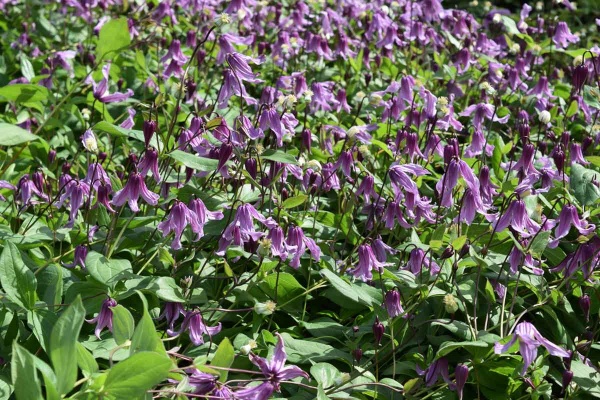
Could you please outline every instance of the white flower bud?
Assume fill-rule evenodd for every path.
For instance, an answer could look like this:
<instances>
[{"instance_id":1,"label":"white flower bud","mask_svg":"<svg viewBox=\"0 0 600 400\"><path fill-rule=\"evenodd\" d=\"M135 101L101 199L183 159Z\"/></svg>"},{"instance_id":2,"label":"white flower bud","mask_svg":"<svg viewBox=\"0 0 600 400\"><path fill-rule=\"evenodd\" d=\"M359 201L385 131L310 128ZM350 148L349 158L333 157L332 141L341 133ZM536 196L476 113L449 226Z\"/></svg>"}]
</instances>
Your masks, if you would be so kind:
<instances>
[{"instance_id":1,"label":"white flower bud","mask_svg":"<svg viewBox=\"0 0 600 400\"><path fill-rule=\"evenodd\" d=\"M544 124L548 124L551 120L551 115L549 111L545 110L543 110L543 111L539 113L539 121Z\"/></svg>"}]
</instances>

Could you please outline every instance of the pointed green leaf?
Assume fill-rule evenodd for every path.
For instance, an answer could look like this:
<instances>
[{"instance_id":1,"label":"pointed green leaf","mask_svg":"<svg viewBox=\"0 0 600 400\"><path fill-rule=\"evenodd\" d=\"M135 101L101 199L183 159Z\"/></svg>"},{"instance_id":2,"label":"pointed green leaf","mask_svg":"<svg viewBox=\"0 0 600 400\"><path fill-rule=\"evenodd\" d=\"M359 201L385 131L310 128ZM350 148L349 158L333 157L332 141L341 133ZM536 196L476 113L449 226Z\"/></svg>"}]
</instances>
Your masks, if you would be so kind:
<instances>
[{"instance_id":1,"label":"pointed green leaf","mask_svg":"<svg viewBox=\"0 0 600 400\"><path fill-rule=\"evenodd\" d=\"M111 20L102 26L99 33L98 44L96 50L96 60L99 61L105 57L112 58L119 54L118 52L127 48L131 41L127 18L122 17L120 18Z\"/></svg>"},{"instance_id":2,"label":"pointed green leaf","mask_svg":"<svg viewBox=\"0 0 600 400\"><path fill-rule=\"evenodd\" d=\"M113 335L117 344L120 345L124 343L132 337L134 332L134 319L130 312L124 307L120 305L118 305L112 308L113 318Z\"/></svg>"},{"instance_id":3,"label":"pointed green leaf","mask_svg":"<svg viewBox=\"0 0 600 400\"><path fill-rule=\"evenodd\" d=\"M224 338L219 345L211 362L211 366L223 367L224 368L229 368L232 364L234 360L234 349L231 343L228 338ZM224 369L224 370L219 369L220 378L219 379L220 382L226 382L228 374L228 370Z\"/></svg>"},{"instance_id":4,"label":"pointed green leaf","mask_svg":"<svg viewBox=\"0 0 600 400\"><path fill-rule=\"evenodd\" d=\"M43 399L42 395L40 383L35 366L33 355L15 341L12 348L11 372L13 385L15 390L15 396L17 400L22 400Z\"/></svg>"},{"instance_id":5,"label":"pointed green leaf","mask_svg":"<svg viewBox=\"0 0 600 400\"><path fill-rule=\"evenodd\" d=\"M11 242L6 241L5 246L0 257L0 282L8 298L15 303L29 310L33 309L37 298L36 293L37 282L34 274L23 262L21 254L18 248Z\"/></svg>"},{"instance_id":6,"label":"pointed green leaf","mask_svg":"<svg viewBox=\"0 0 600 400\"><path fill-rule=\"evenodd\" d=\"M166 379L172 364L171 360L167 357L151 352L140 352L119 363L110 370L104 384L104 393L112 397L119 399L130 399L139 398L143 396L145 392Z\"/></svg>"}]
</instances>

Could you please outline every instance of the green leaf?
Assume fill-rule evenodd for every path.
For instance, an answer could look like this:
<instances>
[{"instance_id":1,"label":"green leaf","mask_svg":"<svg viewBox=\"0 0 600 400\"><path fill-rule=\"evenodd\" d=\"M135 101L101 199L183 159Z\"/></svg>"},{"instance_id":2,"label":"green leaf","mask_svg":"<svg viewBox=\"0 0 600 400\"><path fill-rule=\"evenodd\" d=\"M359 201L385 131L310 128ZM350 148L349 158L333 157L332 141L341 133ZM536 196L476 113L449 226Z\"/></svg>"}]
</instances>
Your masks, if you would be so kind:
<instances>
[{"instance_id":1,"label":"green leaf","mask_svg":"<svg viewBox=\"0 0 600 400\"><path fill-rule=\"evenodd\" d=\"M23 262L19 249L11 242L6 241L2 254L0 256L0 281L7 297L15 303L29 310L33 309L37 297L36 293L37 283L35 276L32 271L27 268Z\"/></svg>"},{"instance_id":2,"label":"green leaf","mask_svg":"<svg viewBox=\"0 0 600 400\"><path fill-rule=\"evenodd\" d=\"M35 73L32 65L30 61L22 54L20 62L21 72L24 77L29 81L30 81L35 77Z\"/></svg>"},{"instance_id":3,"label":"green leaf","mask_svg":"<svg viewBox=\"0 0 600 400\"><path fill-rule=\"evenodd\" d=\"M166 356L166 351L163 344L158 337L156 329L152 320L145 307L143 316L137 326L136 326L131 339L130 354L133 354L141 352L155 352L164 356Z\"/></svg>"},{"instance_id":4,"label":"green leaf","mask_svg":"<svg viewBox=\"0 0 600 400\"><path fill-rule=\"evenodd\" d=\"M27 142L37 140L41 138L23 129L18 126L6 123L0 123L0 146L13 146Z\"/></svg>"},{"instance_id":5,"label":"green leaf","mask_svg":"<svg viewBox=\"0 0 600 400\"><path fill-rule=\"evenodd\" d=\"M127 137L135 139L142 142L145 142L145 138L143 132L139 130L131 130L123 128L119 126L114 125L106 121L101 121L94 125L92 129L96 132L105 132L113 136L118 137ZM149 144L155 148L163 147L158 135L153 135L151 139Z\"/></svg>"},{"instance_id":6,"label":"green leaf","mask_svg":"<svg viewBox=\"0 0 600 400\"><path fill-rule=\"evenodd\" d=\"M15 396L17 400L22 400L43 399L42 395L40 383L35 366L34 356L21 346L15 341L12 347L11 373L12 381L15 391Z\"/></svg>"},{"instance_id":7,"label":"green leaf","mask_svg":"<svg viewBox=\"0 0 600 400\"><path fill-rule=\"evenodd\" d=\"M57 384L57 389L60 394L66 394L72 389L77 378L77 343L80 331L84 321L85 315L85 311L80 296L77 296L76 300L67 308L59 318L52 331L50 342L50 347L49 356L56 372Z\"/></svg>"},{"instance_id":8,"label":"green leaf","mask_svg":"<svg viewBox=\"0 0 600 400\"><path fill-rule=\"evenodd\" d=\"M481 341L471 341L457 342L451 341L453 342L445 342L440 346L436 355L436 359L444 356L448 354L457 349L461 348L465 349L470 352L481 348L485 348L490 347L488 343Z\"/></svg>"},{"instance_id":9,"label":"green leaf","mask_svg":"<svg viewBox=\"0 0 600 400\"><path fill-rule=\"evenodd\" d=\"M275 297L275 290L277 290L276 298L279 303L283 304L303 294L305 290L296 279L293 275L289 273L282 272L278 274L272 274L268 275L261 284L261 288L274 297Z\"/></svg>"},{"instance_id":10,"label":"green leaf","mask_svg":"<svg viewBox=\"0 0 600 400\"><path fill-rule=\"evenodd\" d=\"M92 251L87 255L86 262L86 266L88 271L93 278L106 285L112 288L115 286L119 279L128 273L133 273L133 272L130 262L126 260L113 259L109 260L103 254Z\"/></svg>"},{"instance_id":11,"label":"green leaf","mask_svg":"<svg viewBox=\"0 0 600 400\"><path fill-rule=\"evenodd\" d=\"M571 365L571 370L573 373L573 381L578 385L580 389L589 394L597 398L600 398L600 387L598 383L600 380L600 374L593 368L592 368L578 360L574 360Z\"/></svg>"},{"instance_id":12,"label":"green leaf","mask_svg":"<svg viewBox=\"0 0 600 400\"><path fill-rule=\"evenodd\" d=\"M228 338L224 338L219 345L217 349L211 362L211 366L215 366L225 368L230 368L234 360L235 355L233 346ZM228 374L228 369L222 369L224 370L219 369L218 371L220 376L219 381L222 382L226 382Z\"/></svg>"},{"instance_id":13,"label":"green leaf","mask_svg":"<svg viewBox=\"0 0 600 400\"><path fill-rule=\"evenodd\" d=\"M339 370L334 366L328 363L322 362L313 365L310 369L310 374L314 377L318 384L322 385L323 388L329 388L334 384L336 379L340 374Z\"/></svg>"},{"instance_id":14,"label":"green leaf","mask_svg":"<svg viewBox=\"0 0 600 400\"><path fill-rule=\"evenodd\" d=\"M94 357L79 341L76 345L77 349L77 363L79 367L82 371L85 377L89 377L98 371L99 367Z\"/></svg>"},{"instance_id":15,"label":"green leaf","mask_svg":"<svg viewBox=\"0 0 600 400\"><path fill-rule=\"evenodd\" d=\"M305 203L309 196L302 194L286 199L282 204L282 208L287 209L294 208Z\"/></svg>"},{"instance_id":16,"label":"green leaf","mask_svg":"<svg viewBox=\"0 0 600 400\"><path fill-rule=\"evenodd\" d=\"M172 277L156 277L142 277L129 279L125 281L125 285L128 294L136 290L146 291L153 294L162 300L174 302L186 302L181 289Z\"/></svg>"},{"instance_id":17,"label":"green leaf","mask_svg":"<svg viewBox=\"0 0 600 400\"><path fill-rule=\"evenodd\" d=\"M117 344L120 345L124 343L132 337L134 332L134 328L135 322L133 317L129 311L125 307L118 305L112 308L113 320L113 335Z\"/></svg>"},{"instance_id":18,"label":"green leaf","mask_svg":"<svg viewBox=\"0 0 600 400\"><path fill-rule=\"evenodd\" d=\"M198 171L204 171L209 172L216 171L218 164L218 160L206 158L198 156L178 150L174 150L173 152L169 153L169 156L175 160L181 162L185 166Z\"/></svg>"},{"instance_id":19,"label":"green leaf","mask_svg":"<svg viewBox=\"0 0 600 400\"><path fill-rule=\"evenodd\" d=\"M518 29L514 20L507 16L501 15L502 20L503 24L506 30L509 35L513 35L520 34L520 32Z\"/></svg>"},{"instance_id":20,"label":"green leaf","mask_svg":"<svg viewBox=\"0 0 600 400\"><path fill-rule=\"evenodd\" d=\"M375 300L364 290L360 286L348 282L340 277L335 273L326 269L322 269L320 272L322 276L330 282L333 288L337 291L344 297L352 302L368 306L375 305Z\"/></svg>"},{"instance_id":21,"label":"green leaf","mask_svg":"<svg viewBox=\"0 0 600 400\"><path fill-rule=\"evenodd\" d=\"M286 333L282 333L288 358L288 362L292 364L325 361L329 360L344 361L350 365L352 364L352 360L350 354L345 351L339 350L329 345L314 341L304 340L299 340L295 339Z\"/></svg>"},{"instance_id":22,"label":"green leaf","mask_svg":"<svg viewBox=\"0 0 600 400\"><path fill-rule=\"evenodd\" d=\"M111 55L113 57L117 55L116 52L123 50L128 47L131 41L129 31L127 18L122 17L117 19L112 19L102 26L99 33L98 44L96 50L96 60L98 61L102 60L105 56Z\"/></svg>"},{"instance_id":23,"label":"green leaf","mask_svg":"<svg viewBox=\"0 0 600 400\"><path fill-rule=\"evenodd\" d=\"M260 156L261 159L284 163L284 164L288 164L297 165L298 163L296 159L293 155L287 153L279 150L267 149Z\"/></svg>"},{"instance_id":24,"label":"green leaf","mask_svg":"<svg viewBox=\"0 0 600 400\"><path fill-rule=\"evenodd\" d=\"M593 170L588 169L576 163L571 165L570 186L576 199L580 202L581 205L590 205L595 203L600 197L600 189L592 182L600 180L600 174Z\"/></svg>"},{"instance_id":25,"label":"green leaf","mask_svg":"<svg viewBox=\"0 0 600 400\"><path fill-rule=\"evenodd\" d=\"M131 399L143 397L145 392L153 387L167 378L172 363L170 359L164 356L151 352L140 352L119 363L109 370L104 386L103 392L108 395L120 399Z\"/></svg>"},{"instance_id":26,"label":"green leaf","mask_svg":"<svg viewBox=\"0 0 600 400\"><path fill-rule=\"evenodd\" d=\"M40 271L37 275L37 279L38 283L37 288L37 293L41 301L43 301L49 306L60 304L62 299L63 289L63 273L61 268L54 264L50 264L45 268ZM54 307L49 308L53 309Z\"/></svg>"},{"instance_id":27,"label":"green leaf","mask_svg":"<svg viewBox=\"0 0 600 400\"><path fill-rule=\"evenodd\" d=\"M0 102L5 101L10 101L18 103L30 103L44 100L50 97L50 92L46 87L34 84L14 84L0 88Z\"/></svg>"},{"instance_id":28,"label":"green leaf","mask_svg":"<svg viewBox=\"0 0 600 400\"><path fill-rule=\"evenodd\" d=\"M550 231L544 231L538 233L535 237L531 245L530 250L534 257L538 258L542 255L548 244L550 236Z\"/></svg>"}]
</instances>

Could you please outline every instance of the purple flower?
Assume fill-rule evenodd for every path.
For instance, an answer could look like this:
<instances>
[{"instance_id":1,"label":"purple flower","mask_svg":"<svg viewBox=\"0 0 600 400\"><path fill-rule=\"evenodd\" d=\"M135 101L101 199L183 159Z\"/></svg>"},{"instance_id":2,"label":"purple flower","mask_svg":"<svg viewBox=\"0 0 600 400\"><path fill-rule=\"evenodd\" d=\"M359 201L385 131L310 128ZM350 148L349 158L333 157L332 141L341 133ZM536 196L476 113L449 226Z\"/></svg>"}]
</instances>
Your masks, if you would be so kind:
<instances>
[{"instance_id":1,"label":"purple flower","mask_svg":"<svg viewBox=\"0 0 600 400\"><path fill-rule=\"evenodd\" d=\"M546 348L551 355L562 357L570 357L571 353L563 349L544 338L534 326L528 322L521 322L516 327L513 335L510 341L504 345L500 343L496 343L494 349L495 353L499 354L507 352L518 339L519 345L519 351L523 359L524 364L521 373L524 376L528 368L535 359L537 355L537 350L540 345Z\"/></svg>"},{"instance_id":2,"label":"purple flower","mask_svg":"<svg viewBox=\"0 0 600 400\"><path fill-rule=\"evenodd\" d=\"M178 64L182 65L186 63L189 58L182 53L179 40L176 39L171 42L168 51L160 60L164 64L167 60L175 60Z\"/></svg>"},{"instance_id":3,"label":"purple flower","mask_svg":"<svg viewBox=\"0 0 600 400\"><path fill-rule=\"evenodd\" d=\"M398 290L396 288L387 291L384 298L384 304L390 318L393 318L402 314L404 310L400 302L400 295Z\"/></svg>"},{"instance_id":4,"label":"purple flower","mask_svg":"<svg viewBox=\"0 0 600 400\"><path fill-rule=\"evenodd\" d=\"M68 221L65 227L73 227L79 210L89 198L90 194L90 186L84 180L72 179L67 183L63 189L63 193L57 203L57 207L60 209L68 198L70 212Z\"/></svg>"},{"instance_id":5,"label":"purple flower","mask_svg":"<svg viewBox=\"0 0 600 400\"><path fill-rule=\"evenodd\" d=\"M283 134L281 120L279 114L273 105L268 105L262 112L259 119L259 125L261 130L265 131L270 128L274 132L277 139L277 146L279 147L283 146Z\"/></svg>"},{"instance_id":6,"label":"purple flower","mask_svg":"<svg viewBox=\"0 0 600 400\"><path fill-rule=\"evenodd\" d=\"M94 208L101 204L111 213L117 212L111 207L110 203L109 196L112 192L112 186L103 182L97 189L97 201Z\"/></svg>"},{"instance_id":7,"label":"purple flower","mask_svg":"<svg viewBox=\"0 0 600 400\"><path fill-rule=\"evenodd\" d=\"M220 332L222 327L220 323L212 327L206 325L199 311L187 311L180 330L175 332L171 330L166 331L170 336L174 336L178 335L184 331L188 331L191 342L196 346L202 345L204 342L204 335L208 335L210 338Z\"/></svg>"},{"instance_id":8,"label":"purple flower","mask_svg":"<svg viewBox=\"0 0 600 400\"><path fill-rule=\"evenodd\" d=\"M198 233L197 240L199 240L204 234L203 228L209 220L221 220L224 216L222 212L218 211L209 211L201 199L197 198L193 198L189 204L189 209L194 212L198 220L198 223L200 227L200 231L196 233Z\"/></svg>"},{"instance_id":9,"label":"purple flower","mask_svg":"<svg viewBox=\"0 0 600 400\"><path fill-rule=\"evenodd\" d=\"M422 249L418 248L414 248L411 252L406 267L409 270L415 275L421 274L424 266L428 268L431 276L435 275L439 273L440 269L439 265L429 257L427 257L425 253Z\"/></svg>"},{"instance_id":10,"label":"purple flower","mask_svg":"<svg viewBox=\"0 0 600 400\"><path fill-rule=\"evenodd\" d=\"M128 108L127 111L128 112L128 116L119 126L125 129L131 129L135 126L135 122L133 118L136 114L136 110L132 108Z\"/></svg>"},{"instance_id":11,"label":"purple flower","mask_svg":"<svg viewBox=\"0 0 600 400\"><path fill-rule=\"evenodd\" d=\"M384 326L380 321L377 315L376 318L373 324L372 328L375 341L376 345L379 346L383 337L385 331L385 327Z\"/></svg>"},{"instance_id":12,"label":"purple flower","mask_svg":"<svg viewBox=\"0 0 600 400\"><path fill-rule=\"evenodd\" d=\"M571 33L569 28L566 22L562 22L562 21L557 24L554 35L552 39L555 45L559 48L565 48L569 46L569 43L575 43L579 42L579 37Z\"/></svg>"},{"instance_id":13,"label":"purple flower","mask_svg":"<svg viewBox=\"0 0 600 400\"><path fill-rule=\"evenodd\" d=\"M354 268L348 271L349 273L353 274L355 278L359 278L365 282L372 280L372 269L376 268L379 272L383 272L383 268L386 264L378 260L375 255L370 244L361 244L358 249L358 265Z\"/></svg>"},{"instance_id":14,"label":"purple flower","mask_svg":"<svg viewBox=\"0 0 600 400\"><path fill-rule=\"evenodd\" d=\"M270 229L278 225L272 218L267 218L260 214L251 204L244 204L238 208L234 219L225 230L219 242L219 248L216 254L219 255L224 255L227 248L230 244L241 245L251 239L256 241L264 235L264 233L256 231L254 225L254 220L258 221Z\"/></svg>"},{"instance_id":15,"label":"purple flower","mask_svg":"<svg viewBox=\"0 0 600 400\"><path fill-rule=\"evenodd\" d=\"M248 63L251 62L255 64L260 64L260 61L251 57L240 54L240 53L235 52L229 54L225 57L230 67L234 72L236 77L241 81L246 81L252 83L260 83L263 81L256 76L253 72Z\"/></svg>"},{"instance_id":16,"label":"purple flower","mask_svg":"<svg viewBox=\"0 0 600 400\"><path fill-rule=\"evenodd\" d=\"M148 147L138 165L138 168L141 175L145 177L150 170L157 184L161 181L159 170L158 163L158 154L157 150L152 147Z\"/></svg>"},{"instance_id":17,"label":"purple flower","mask_svg":"<svg viewBox=\"0 0 600 400\"><path fill-rule=\"evenodd\" d=\"M246 400L268 400L272 395L275 390L274 385L269 382L264 382L256 386L249 387L239 390L234 393L233 399Z\"/></svg>"},{"instance_id":18,"label":"purple flower","mask_svg":"<svg viewBox=\"0 0 600 400\"><path fill-rule=\"evenodd\" d=\"M464 364L460 364L456 366L455 371L456 389L459 399L462 400L463 396L463 392L464 386L467 380L469 372L469 368Z\"/></svg>"},{"instance_id":19,"label":"purple flower","mask_svg":"<svg viewBox=\"0 0 600 400\"><path fill-rule=\"evenodd\" d=\"M271 384L275 390L279 391L279 386L282 381L293 379L300 376L307 378L309 378L308 374L295 365L285 366L287 358L284 346L284 341L282 337L279 333L275 333L278 339L271 361L258 356L253 353L249 353L250 361L261 369L261 371Z\"/></svg>"},{"instance_id":20,"label":"purple flower","mask_svg":"<svg viewBox=\"0 0 600 400\"><path fill-rule=\"evenodd\" d=\"M89 76L86 81L86 83L91 84L93 89L93 94L95 99L103 103L107 103L118 102L123 101L132 96L134 93L131 89L127 89L126 93L114 92L116 93L109 94L109 73L111 64L109 63L102 68L103 79L98 83L97 83Z\"/></svg>"},{"instance_id":21,"label":"purple flower","mask_svg":"<svg viewBox=\"0 0 600 400\"><path fill-rule=\"evenodd\" d=\"M89 250L87 246L83 245L79 245L75 247L74 255L74 259L72 263L68 264L63 264L64 267L68 268L72 268L78 265L82 268L86 269L85 261Z\"/></svg>"},{"instance_id":22,"label":"purple flower","mask_svg":"<svg viewBox=\"0 0 600 400\"><path fill-rule=\"evenodd\" d=\"M300 264L300 257L305 254L307 249L310 251L311 255L315 261L320 261L321 250L314 240L306 236L301 228L296 226L289 226L288 231L287 242L290 249L293 254L290 261L290 266L294 268L298 268Z\"/></svg>"},{"instance_id":23,"label":"purple flower","mask_svg":"<svg viewBox=\"0 0 600 400\"><path fill-rule=\"evenodd\" d=\"M461 113L460 112L460 116L470 116L474 113L473 121L473 125L476 131L482 131L482 126L484 119L487 119L505 124L508 120L510 115L505 115L507 116L501 118L496 115L496 110L494 106L490 104L484 103L478 103L480 104L475 104L468 107Z\"/></svg>"},{"instance_id":24,"label":"purple flower","mask_svg":"<svg viewBox=\"0 0 600 400\"><path fill-rule=\"evenodd\" d=\"M173 331L174 324L179 317L181 315L185 316L185 311L182 303L174 302L166 302L164 310L159 317L159 319L165 318L168 324L170 331Z\"/></svg>"},{"instance_id":25,"label":"purple flower","mask_svg":"<svg viewBox=\"0 0 600 400\"><path fill-rule=\"evenodd\" d=\"M451 390L454 390L455 386L453 382L450 380L448 372L448 362L446 358L442 357L433 362L429 367L424 370L422 370L417 364L416 369L418 374L422 376L425 375L425 383L428 388L436 384L439 379L440 375L443 379L448 385Z\"/></svg>"},{"instance_id":26,"label":"purple flower","mask_svg":"<svg viewBox=\"0 0 600 400\"><path fill-rule=\"evenodd\" d=\"M95 334L98 339L100 339L100 334L102 330L106 327L112 332L113 324L113 315L112 308L117 305L117 301L109 297L103 301L99 314L94 318L90 320L85 320L89 323L97 323L95 330Z\"/></svg>"},{"instance_id":27,"label":"purple flower","mask_svg":"<svg viewBox=\"0 0 600 400\"><path fill-rule=\"evenodd\" d=\"M166 237L172 230L175 234L171 245L174 250L178 250L182 248L181 241L181 237L185 228L188 224L191 225L193 232L198 234L203 231L199 223L197 215L192 211L182 202L176 199L166 220L158 224L158 229L163 233L163 237Z\"/></svg>"},{"instance_id":28,"label":"purple flower","mask_svg":"<svg viewBox=\"0 0 600 400\"><path fill-rule=\"evenodd\" d=\"M194 388L193 394L200 395L206 395L213 391L216 387L217 378L211 374L205 373L193 368L193 370L189 377L189 385ZM211 399L216 397L210 396Z\"/></svg>"},{"instance_id":29,"label":"purple flower","mask_svg":"<svg viewBox=\"0 0 600 400\"><path fill-rule=\"evenodd\" d=\"M127 202L128 202L129 206L133 212L139 212L138 201L140 195L149 205L156 205L159 199L159 195L149 191L146 186L143 178L138 172L132 172L124 188L117 192L113 198L112 203L116 206L120 206Z\"/></svg>"},{"instance_id":30,"label":"purple flower","mask_svg":"<svg viewBox=\"0 0 600 400\"><path fill-rule=\"evenodd\" d=\"M14 191L18 188L6 181L2 180L0 180L0 189L9 189ZM5 199L0 193L0 200L5 200Z\"/></svg>"},{"instance_id":31,"label":"purple flower","mask_svg":"<svg viewBox=\"0 0 600 400\"><path fill-rule=\"evenodd\" d=\"M570 204L566 204L563 208L558 218L558 222L555 231L555 239L557 240L566 236L569 232L571 226L575 227L581 235L588 235L595 230L595 224L590 224L584 219L580 219L576 207Z\"/></svg>"}]
</instances>

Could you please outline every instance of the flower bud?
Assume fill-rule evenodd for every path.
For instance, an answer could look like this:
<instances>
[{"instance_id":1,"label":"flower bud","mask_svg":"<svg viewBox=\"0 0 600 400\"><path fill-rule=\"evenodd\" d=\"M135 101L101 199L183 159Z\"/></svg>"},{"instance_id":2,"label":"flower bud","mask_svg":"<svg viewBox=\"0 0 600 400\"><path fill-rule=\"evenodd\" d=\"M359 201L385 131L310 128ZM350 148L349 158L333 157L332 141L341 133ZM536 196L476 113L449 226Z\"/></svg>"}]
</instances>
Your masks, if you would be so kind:
<instances>
[{"instance_id":1,"label":"flower bud","mask_svg":"<svg viewBox=\"0 0 600 400\"><path fill-rule=\"evenodd\" d=\"M571 382L573 378L574 374L571 370L565 370L563 373L562 379L563 393L566 392L567 389Z\"/></svg>"},{"instance_id":2,"label":"flower bud","mask_svg":"<svg viewBox=\"0 0 600 400\"><path fill-rule=\"evenodd\" d=\"M52 164L54 162L56 158L56 154L57 154L55 149L50 149L48 153L48 160L49 164Z\"/></svg>"},{"instance_id":3,"label":"flower bud","mask_svg":"<svg viewBox=\"0 0 600 400\"><path fill-rule=\"evenodd\" d=\"M456 389L459 399L462 400L463 396L463 389L468 377L469 372L469 368L463 364L458 364L455 370Z\"/></svg>"},{"instance_id":4,"label":"flower bud","mask_svg":"<svg viewBox=\"0 0 600 400\"><path fill-rule=\"evenodd\" d=\"M453 256L454 254L454 250L452 246L447 246L440 257L441 260L447 259Z\"/></svg>"},{"instance_id":5,"label":"flower bud","mask_svg":"<svg viewBox=\"0 0 600 400\"><path fill-rule=\"evenodd\" d=\"M376 345L379 346L383 337L384 331L385 333L385 327L379 320L377 316L376 319L374 323L372 328L375 341Z\"/></svg>"},{"instance_id":6,"label":"flower bud","mask_svg":"<svg viewBox=\"0 0 600 400\"><path fill-rule=\"evenodd\" d=\"M257 314L262 315L271 315L276 309L276 303L272 301L269 300L264 303L256 303L254 307L254 310Z\"/></svg>"},{"instance_id":7,"label":"flower bud","mask_svg":"<svg viewBox=\"0 0 600 400\"><path fill-rule=\"evenodd\" d=\"M352 353L354 358L357 363L360 363L360 361L363 355L363 352L361 348L354 349Z\"/></svg>"},{"instance_id":8,"label":"flower bud","mask_svg":"<svg viewBox=\"0 0 600 400\"><path fill-rule=\"evenodd\" d=\"M589 71L586 65L582 64L574 68L572 80L573 86L576 92L580 92L586 82L588 78Z\"/></svg>"},{"instance_id":9,"label":"flower bud","mask_svg":"<svg viewBox=\"0 0 600 400\"><path fill-rule=\"evenodd\" d=\"M458 304L455 298L452 294L446 294L443 299L443 304L446 312L450 314L454 314L459 309Z\"/></svg>"},{"instance_id":10,"label":"flower bud","mask_svg":"<svg viewBox=\"0 0 600 400\"><path fill-rule=\"evenodd\" d=\"M143 124L143 133L145 142L145 146L148 147L150 143L150 141L154 133L156 132L157 128L157 122L153 120L148 120L150 121L144 121Z\"/></svg>"},{"instance_id":11,"label":"flower bud","mask_svg":"<svg viewBox=\"0 0 600 400\"><path fill-rule=\"evenodd\" d=\"M551 113L546 110L544 110L540 112L538 117L540 122L543 124L548 124L551 120Z\"/></svg>"},{"instance_id":12,"label":"flower bud","mask_svg":"<svg viewBox=\"0 0 600 400\"><path fill-rule=\"evenodd\" d=\"M386 292L384 299L384 304L390 318L393 318L403 313L404 311L401 305L400 300L400 295L397 289L393 289Z\"/></svg>"}]
</instances>

